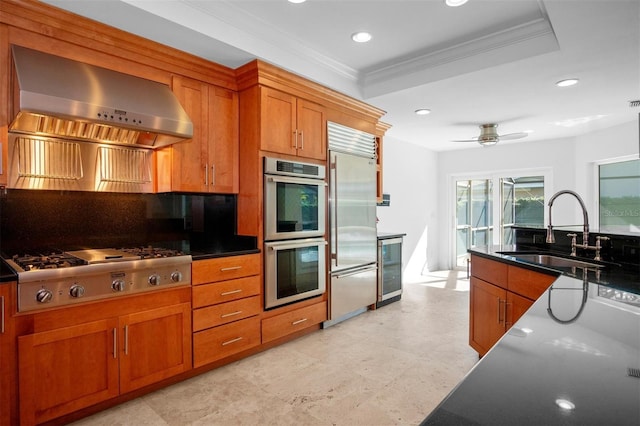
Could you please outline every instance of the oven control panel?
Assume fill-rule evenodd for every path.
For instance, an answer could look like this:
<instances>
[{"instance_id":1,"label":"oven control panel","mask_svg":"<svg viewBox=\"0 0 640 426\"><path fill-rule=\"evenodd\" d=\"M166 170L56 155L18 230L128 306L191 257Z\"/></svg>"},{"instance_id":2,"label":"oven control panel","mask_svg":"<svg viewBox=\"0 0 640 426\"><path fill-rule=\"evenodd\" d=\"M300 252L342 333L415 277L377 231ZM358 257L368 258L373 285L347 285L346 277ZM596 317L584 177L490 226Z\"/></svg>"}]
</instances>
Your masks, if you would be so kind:
<instances>
[{"instance_id":1,"label":"oven control panel","mask_svg":"<svg viewBox=\"0 0 640 426\"><path fill-rule=\"evenodd\" d=\"M83 273L67 277L62 275L39 280L25 282L19 279L18 286L18 310L22 312L26 311L64 306L66 305L116 297L137 293L142 293L165 288L182 286L191 284L191 263L183 263L120 269L112 264L113 270L105 270L104 265L94 271L89 267L75 268L78 272L81 268Z\"/></svg>"}]
</instances>

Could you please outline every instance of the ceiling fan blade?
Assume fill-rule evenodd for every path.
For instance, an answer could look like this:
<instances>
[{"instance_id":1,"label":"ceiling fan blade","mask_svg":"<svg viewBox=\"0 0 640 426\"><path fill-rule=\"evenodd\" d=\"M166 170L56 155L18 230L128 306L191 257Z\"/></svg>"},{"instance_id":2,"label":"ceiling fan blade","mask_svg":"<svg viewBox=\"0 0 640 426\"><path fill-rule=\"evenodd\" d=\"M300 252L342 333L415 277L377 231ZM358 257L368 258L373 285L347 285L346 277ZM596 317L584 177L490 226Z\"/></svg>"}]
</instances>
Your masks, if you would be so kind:
<instances>
[{"instance_id":1,"label":"ceiling fan blade","mask_svg":"<svg viewBox=\"0 0 640 426\"><path fill-rule=\"evenodd\" d=\"M523 138L525 137L529 134L525 132L519 132L517 133L512 133L503 135L499 135L499 139L502 140L513 140Z\"/></svg>"}]
</instances>

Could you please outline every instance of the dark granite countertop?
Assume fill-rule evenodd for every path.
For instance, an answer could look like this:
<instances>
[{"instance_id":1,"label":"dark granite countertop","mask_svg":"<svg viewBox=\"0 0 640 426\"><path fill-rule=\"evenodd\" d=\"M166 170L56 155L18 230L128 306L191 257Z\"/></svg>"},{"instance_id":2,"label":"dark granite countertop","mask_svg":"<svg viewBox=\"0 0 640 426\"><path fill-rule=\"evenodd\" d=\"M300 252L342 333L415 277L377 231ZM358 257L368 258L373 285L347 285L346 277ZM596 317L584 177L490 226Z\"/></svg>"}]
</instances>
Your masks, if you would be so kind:
<instances>
[{"instance_id":1,"label":"dark granite countertop","mask_svg":"<svg viewBox=\"0 0 640 426\"><path fill-rule=\"evenodd\" d=\"M640 294L637 271L633 282L633 272L606 268L599 278L591 275L576 277L565 271L484 357L474 367L458 385L424 421L424 425L640 425L640 377L635 377L640 371ZM494 257L526 267L535 267L496 252L507 250L492 248L470 249L473 254ZM560 408L562 403L573 404L573 409Z\"/></svg>"},{"instance_id":2,"label":"dark granite countertop","mask_svg":"<svg viewBox=\"0 0 640 426\"><path fill-rule=\"evenodd\" d=\"M10 282L17 281L17 274L12 270L14 269L10 268L0 257L0 285L4 283Z\"/></svg>"}]
</instances>

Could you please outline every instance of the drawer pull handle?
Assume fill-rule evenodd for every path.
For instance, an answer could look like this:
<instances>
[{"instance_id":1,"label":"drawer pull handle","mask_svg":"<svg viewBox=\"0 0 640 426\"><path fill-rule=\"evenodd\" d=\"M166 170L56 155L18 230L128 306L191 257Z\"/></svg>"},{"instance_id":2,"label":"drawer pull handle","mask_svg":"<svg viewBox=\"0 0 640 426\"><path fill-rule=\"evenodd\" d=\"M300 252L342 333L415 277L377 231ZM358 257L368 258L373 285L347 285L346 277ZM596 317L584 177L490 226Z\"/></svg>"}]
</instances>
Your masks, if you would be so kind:
<instances>
[{"instance_id":1,"label":"drawer pull handle","mask_svg":"<svg viewBox=\"0 0 640 426\"><path fill-rule=\"evenodd\" d=\"M230 312L232 313L223 314L222 313L221 318L225 318L241 314L243 311L239 310L241 311Z\"/></svg>"},{"instance_id":2,"label":"drawer pull handle","mask_svg":"<svg viewBox=\"0 0 640 426\"><path fill-rule=\"evenodd\" d=\"M221 345L224 346L237 342L243 339L243 337L238 337L233 339L232 339L228 341L222 343Z\"/></svg>"},{"instance_id":3,"label":"drawer pull handle","mask_svg":"<svg viewBox=\"0 0 640 426\"><path fill-rule=\"evenodd\" d=\"M225 272L229 271L238 270L242 268L242 266L231 266L233 267L229 267L221 268L220 270L221 272Z\"/></svg>"},{"instance_id":4,"label":"drawer pull handle","mask_svg":"<svg viewBox=\"0 0 640 426\"><path fill-rule=\"evenodd\" d=\"M234 290L221 293L221 296L225 296L233 294L236 294L242 292L241 288L236 290Z\"/></svg>"},{"instance_id":5,"label":"drawer pull handle","mask_svg":"<svg viewBox=\"0 0 640 426\"><path fill-rule=\"evenodd\" d=\"M308 318L305 318L295 321L292 322L292 325L297 325L304 322L308 320Z\"/></svg>"}]
</instances>

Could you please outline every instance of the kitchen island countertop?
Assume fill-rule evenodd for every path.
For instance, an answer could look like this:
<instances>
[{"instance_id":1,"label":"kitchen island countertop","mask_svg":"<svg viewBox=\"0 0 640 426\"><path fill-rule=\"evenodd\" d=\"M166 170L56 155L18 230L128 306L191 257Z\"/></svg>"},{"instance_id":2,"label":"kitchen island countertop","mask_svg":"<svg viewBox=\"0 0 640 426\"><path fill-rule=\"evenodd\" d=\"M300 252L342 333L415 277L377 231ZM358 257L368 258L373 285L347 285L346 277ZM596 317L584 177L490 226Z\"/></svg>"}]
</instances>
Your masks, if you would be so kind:
<instances>
[{"instance_id":1,"label":"kitchen island countertop","mask_svg":"<svg viewBox=\"0 0 640 426\"><path fill-rule=\"evenodd\" d=\"M539 425L543 424L584 425L640 425L640 293L637 273L633 285L632 272L619 271L606 274L606 280L613 280L605 286L603 275L596 277L589 274L575 278L565 271L552 285L477 364L456 387L424 421L422 425ZM513 258L504 257L492 248L470 249L472 254L514 262ZM622 282L615 282L616 277L622 278Z\"/></svg>"}]
</instances>

